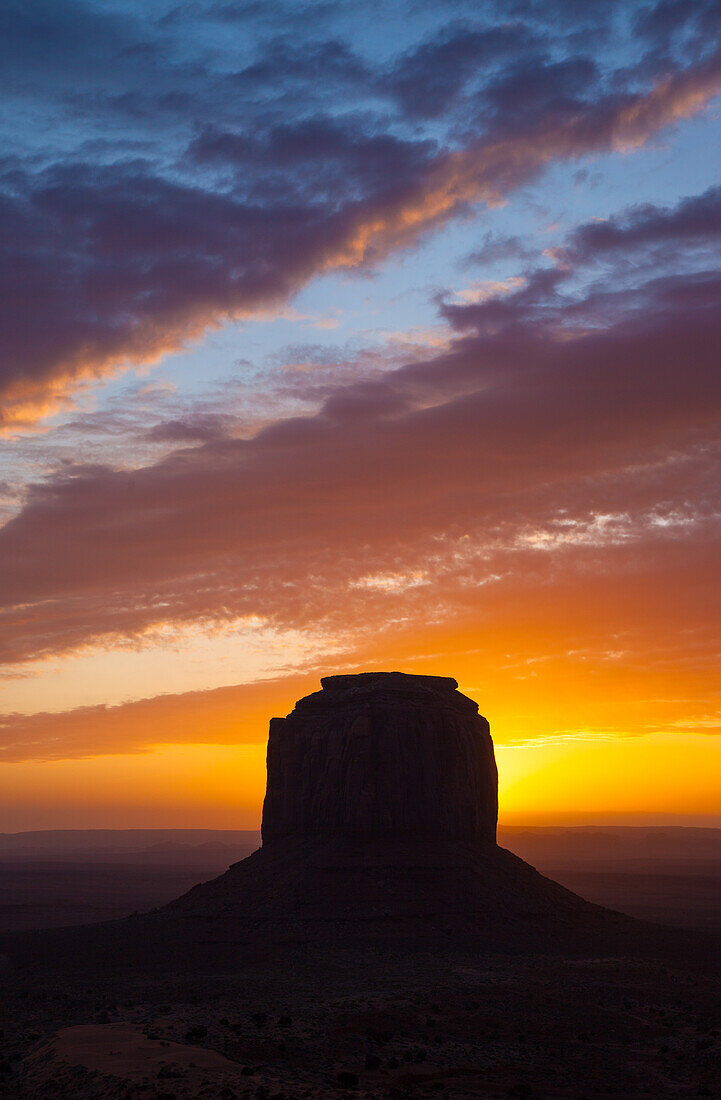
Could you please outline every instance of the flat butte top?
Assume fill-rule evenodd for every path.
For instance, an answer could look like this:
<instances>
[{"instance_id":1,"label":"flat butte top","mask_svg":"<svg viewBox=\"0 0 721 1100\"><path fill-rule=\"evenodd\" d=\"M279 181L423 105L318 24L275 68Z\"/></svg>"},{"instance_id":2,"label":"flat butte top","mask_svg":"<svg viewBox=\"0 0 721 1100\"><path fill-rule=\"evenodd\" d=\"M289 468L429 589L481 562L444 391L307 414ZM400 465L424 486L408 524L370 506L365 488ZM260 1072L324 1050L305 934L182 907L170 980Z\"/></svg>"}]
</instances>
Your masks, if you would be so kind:
<instances>
[{"instance_id":1,"label":"flat butte top","mask_svg":"<svg viewBox=\"0 0 721 1100\"><path fill-rule=\"evenodd\" d=\"M477 713L479 705L458 691L458 683L453 677L408 674L396 671L386 672L380 671L327 676L321 679L322 690L311 694L296 703L294 713L320 708L324 710L337 707L352 708L356 705L372 701L391 706L414 707L418 706L452 708L468 713Z\"/></svg>"}]
</instances>

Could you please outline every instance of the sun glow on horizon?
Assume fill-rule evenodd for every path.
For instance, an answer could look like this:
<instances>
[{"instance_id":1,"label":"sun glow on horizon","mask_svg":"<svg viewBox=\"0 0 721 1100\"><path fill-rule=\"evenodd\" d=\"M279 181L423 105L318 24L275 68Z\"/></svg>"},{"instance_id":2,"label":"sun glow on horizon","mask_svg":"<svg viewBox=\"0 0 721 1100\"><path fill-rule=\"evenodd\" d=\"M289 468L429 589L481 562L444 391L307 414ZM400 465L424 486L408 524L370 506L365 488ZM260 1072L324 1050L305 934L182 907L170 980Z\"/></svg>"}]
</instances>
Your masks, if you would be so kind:
<instances>
[{"instance_id":1,"label":"sun glow on horizon","mask_svg":"<svg viewBox=\"0 0 721 1100\"><path fill-rule=\"evenodd\" d=\"M0 832L40 828L202 828L259 829L265 786L265 741L252 744L189 744L161 746L144 753L97 755L77 759L0 765ZM580 736L545 743L539 740L527 744L495 745L499 774L499 824L579 824L610 821L633 823L652 819L658 823L720 823L717 776L721 773L721 746L716 738L700 735L653 734L639 737L597 739Z\"/></svg>"}]
</instances>

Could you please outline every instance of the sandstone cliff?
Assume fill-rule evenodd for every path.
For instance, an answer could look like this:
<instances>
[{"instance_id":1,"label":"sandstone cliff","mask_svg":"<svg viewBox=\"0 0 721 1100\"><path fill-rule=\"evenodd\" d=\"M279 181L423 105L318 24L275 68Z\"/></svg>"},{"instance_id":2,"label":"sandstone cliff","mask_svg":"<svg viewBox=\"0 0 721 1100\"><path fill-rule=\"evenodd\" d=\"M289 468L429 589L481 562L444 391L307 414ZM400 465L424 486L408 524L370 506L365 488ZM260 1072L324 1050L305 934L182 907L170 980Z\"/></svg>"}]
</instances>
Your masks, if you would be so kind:
<instances>
[{"instance_id":1,"label":"sandstone cliff","mask_svg":"<svg viewBox=\"0 0 721 1100\"><path fill-rule=\"evenodd\" d=\"M478 705L458 691L455 679L380 672L323 678L321 691L300 700L289 717L271 719L267 760L267 792L264 805L262 831L264 847L292 839L344 837L358 839L404 838L413 840L456 841L469 845L495 843L497 815L497 773L488 722L478 714Z\"/></svg>"}]
</instances>

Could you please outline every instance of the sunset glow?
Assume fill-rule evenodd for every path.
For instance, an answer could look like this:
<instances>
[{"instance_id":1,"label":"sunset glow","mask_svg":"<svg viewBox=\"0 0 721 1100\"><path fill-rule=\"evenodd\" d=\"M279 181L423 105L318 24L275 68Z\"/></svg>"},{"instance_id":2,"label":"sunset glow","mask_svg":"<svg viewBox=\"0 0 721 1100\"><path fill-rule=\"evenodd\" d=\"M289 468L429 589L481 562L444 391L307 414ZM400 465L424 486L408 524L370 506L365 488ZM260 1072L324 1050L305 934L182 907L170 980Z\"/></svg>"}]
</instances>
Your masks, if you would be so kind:
<instances>
[{"instance_id":1,"label":"sunset glow","mask_svg":"<svg viewBox=\"0 0 721 1100\"><path fill-rule=\"evenodd\" d=\"M721 23L704 4L513 5L416 5L410 19L394 5L288 4L274 23L260 5L191 5L72 2L6 7L0 18L11 78L2 184L6 286L0 305L0 831L80 827L256 828L260 821L268 724L331 673L381 669L454 676L490 722L500 771L501 823L663 822L721 824L721 536L721 185Z\"/></svg>"}]
</instances>

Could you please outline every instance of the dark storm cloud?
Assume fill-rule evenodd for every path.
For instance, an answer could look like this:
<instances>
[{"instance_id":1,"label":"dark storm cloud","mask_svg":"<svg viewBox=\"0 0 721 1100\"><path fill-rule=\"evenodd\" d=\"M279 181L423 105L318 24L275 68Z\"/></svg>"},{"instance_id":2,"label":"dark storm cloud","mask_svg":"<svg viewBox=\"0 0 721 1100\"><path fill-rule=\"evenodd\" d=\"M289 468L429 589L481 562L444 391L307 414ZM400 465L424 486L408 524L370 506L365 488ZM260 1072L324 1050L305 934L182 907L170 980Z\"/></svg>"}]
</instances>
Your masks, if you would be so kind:
<instances>
[{"instance_id":1,"label":"dark storm cloud","mask_svg":"<svg viewBox=\"0 0 721 1100\"><path fill-rule=\"evenodd\" d=\"M273 21L274 37L242 36L224 43L225 49L194 48L193 32L207 29L208 14L201 5L187 5L166 19L140 18L121 4L110 10L77 0L60 5L46 0L31 5L12 0L0 10L0 57L4 75L3 94L22 100L37 100L53 116L61 114L66 121L65 140L73 143L74 132L98 126L105 139L122 145L127 128L136 140L143 134L157 142L159 128L171 121L175 130L162 136L159 160L164 158L173 142L178 143L192 126L219 119L242 117L246 125L275 109L288 108L287 97L295 114L315 100L326 101L331 87L335 105L344 88L356 90L370 80L369 70L346 42L323 35L298 38L291 18Z\"/></svg>"}]
</instances>

